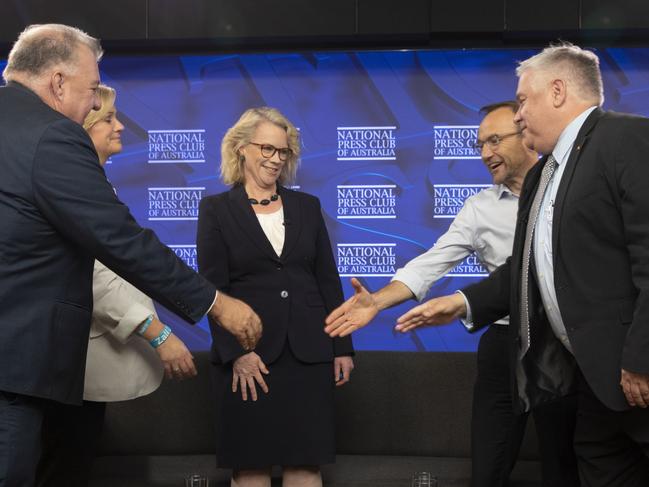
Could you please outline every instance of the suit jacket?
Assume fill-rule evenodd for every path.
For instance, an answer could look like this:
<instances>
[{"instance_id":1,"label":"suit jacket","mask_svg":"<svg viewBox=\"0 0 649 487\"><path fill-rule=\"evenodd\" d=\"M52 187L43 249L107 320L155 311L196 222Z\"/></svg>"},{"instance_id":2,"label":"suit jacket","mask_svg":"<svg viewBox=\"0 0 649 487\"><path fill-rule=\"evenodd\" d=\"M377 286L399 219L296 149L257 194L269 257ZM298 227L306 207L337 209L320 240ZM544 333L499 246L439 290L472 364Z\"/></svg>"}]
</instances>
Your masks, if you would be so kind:
<instances>
[{"instance_id":1,"label":"suit jacket","mask_svg":"<svg viewBox=\"0 0 649 487\"><path fill-rule=\"evenodd\" d=\"M44 104L36 94L16 83L0 88L0 221L3 227L0 233L0 390L46 398L68 403L79 403L82 397L84 369L92 308L92 272L95 257L156 300L188 321L197 321L208 310L214 299L215 287L193 272L149 231L138 225L125 205L118 200L99 163L93 145L82 127Z\"/></svg>"},{"instance_id":2,"label":"suit jacket","mask_svg":"<svg viewBox=\"0 0 649 487\"><path fill-rule=\"evenodd\" d=\"M553 213L553 258L555 287L558 303L577 364L597 397L612 410L625 410L628 406L619 383L621 367L636 372L649 373L649 191L647 185L649 181L649 119L595 109L588 117L577 136L558 190ZM535 279L530 279L530 314L531 348L520 363L518 358L520 325L520 278L525 230L545 159L531 169L525 179L520 200L516 232L511 259L487 279L465 290L476 322L487 323L511 310L511 361L527 381L527 385L516 389L521 402L517 405L524 409L574 390L574 359L553 335L544 311Z\"/></svg>"},{"instance_id":3,"label":"suit jacket","mask_svg":"<svg viewBox=\"0 0 649 487\"><path fill-rule=\"evenodd\" d=\"M95 260L93 278L93 309L86 364L84 391L83 400L108 402L128 400L149 394L158 388L163 378L164 367L157 353L146 340L133 333L150 315L156 315L152 300L98 261Z\"/></svg>"},{"instance_id":4,"label":"suit jacket","mask_svg":"<svg viewBox=\"0 0 649 487\"><path fill-rule=\"evenodd\" d=\"M297 358L310 363L331 361L335 356L352 354L351 338L331 339L324 333L324 320L328 313L343 302L343 294L326 227L322 216L318 199L313 196L279 187L278 191L282 199L285 223L285 241L282 254L278 257L263 231L249 202L243 185L236 185L230 191L205 198L200 202L197 243L199 271L219 289L248 303L260 316L264 325L263 335L255 350L267 365L278 358L287 340ZM213 339L211 360L216 363L226 363L246 353L232 335L224 330L216 323L210 322Z\"/></svg>"}]
</instances>

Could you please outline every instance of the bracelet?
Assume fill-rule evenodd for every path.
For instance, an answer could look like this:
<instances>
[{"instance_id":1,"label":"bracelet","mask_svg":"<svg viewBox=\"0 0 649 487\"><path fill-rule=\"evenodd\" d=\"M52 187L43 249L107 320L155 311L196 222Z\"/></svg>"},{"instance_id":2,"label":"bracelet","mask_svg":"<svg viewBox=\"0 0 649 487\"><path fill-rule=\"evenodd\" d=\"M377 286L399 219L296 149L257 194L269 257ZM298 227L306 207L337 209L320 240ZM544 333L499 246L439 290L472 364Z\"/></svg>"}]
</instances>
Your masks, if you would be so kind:
<instances>
[{"instance_id":1,"label":"bracelet","mask_svg":"<svg viewBox=\"0 0 649 487\"><path fill-rule=\"evenodd\" d=\"M166 324L165 326L158 336L150 341L150 345L154 348L157 348L165 342L167 338L171 335L172 332L170 327Z\"/></svg>"},{"instance_id":2,"label":"bracelet","mask_svg":"<svg viewBox=\"0 0 649 487\"><path fill-rule=\"evenodd\" d=\"M136 331L136 333L140 335L144 335L144 334L152 322L154 318L154 314L150 314L142 324Z\"/></svg>"}]
</instances>

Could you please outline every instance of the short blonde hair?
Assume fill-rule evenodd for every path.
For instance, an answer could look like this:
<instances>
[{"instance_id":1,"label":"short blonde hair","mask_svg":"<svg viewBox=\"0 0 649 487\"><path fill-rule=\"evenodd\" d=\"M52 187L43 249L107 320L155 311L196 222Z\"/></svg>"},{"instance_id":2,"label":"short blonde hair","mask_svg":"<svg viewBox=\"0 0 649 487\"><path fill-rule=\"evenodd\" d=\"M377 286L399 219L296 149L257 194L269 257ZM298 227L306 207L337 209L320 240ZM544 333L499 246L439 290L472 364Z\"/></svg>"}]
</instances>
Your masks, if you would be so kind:
<instances>
[{"instance_id":1,"label":"short blonde hair","mask_svg":"<svg viewBox=\"0 0 649 487\"><path fill-rule=\"evenodd\" d=\"M116 96L116 91L112 88L106 85L100 84L97 89L97 94L101 103L101 107L97 110L91 110L83 122L83 128L87 131L99 121L103 119L107 115L109 110L114 107Z\"/></svg>"},{"instance_id":2,"label":"short blonde hair","mask_svg":"<svg viewBox=\"0 0 649 487\"><path fill-rule=\"evenodd\" d=\"M222 141L221 148L221 163L220 170L222 179L225 184L232 185L239 183L244 183L243 158L239 151L243 147L250 143L256 129L262 122L270 122L286 131L288 143L292 153L282 168L278 182L283 185L294 181L299 162L300 148L298 131L294 125L277 109L269 107L260 107L246 110L234 126L227 131Z\"/></svg>"}]
</instances>

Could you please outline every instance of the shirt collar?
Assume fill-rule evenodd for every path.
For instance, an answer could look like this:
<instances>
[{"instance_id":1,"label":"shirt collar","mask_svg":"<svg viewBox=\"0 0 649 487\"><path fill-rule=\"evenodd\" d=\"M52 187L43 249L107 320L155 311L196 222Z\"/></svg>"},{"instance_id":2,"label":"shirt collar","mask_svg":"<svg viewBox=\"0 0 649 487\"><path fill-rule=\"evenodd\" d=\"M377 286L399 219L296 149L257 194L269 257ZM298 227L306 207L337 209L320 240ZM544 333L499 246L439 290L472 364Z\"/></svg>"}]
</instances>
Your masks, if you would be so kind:
<instances>
[{"instance_id":1,"label":"shirt collar","mask_svg":"<svg viewBox=\"0 0 649 487\"><path fill-rule=\"evenodd\" d=\"M562 132L552 153L558 166L566 161L579 132L585 121L592 111L598 107L596 106L592 106L584 111L569 123Z\"/></svg>"},{"instance_id":2,"label":"shirt collar","mask_svg":"<svg viewBox=\"0 0 649 487\"><path fill-rule=\"evenodd\" d=\"M504 184L500 184L496 185L496 190L498 199L500 199L505 196L509 195L510 196L517 197L519 196L515 194Z\"/></svg>"}]
</instances>

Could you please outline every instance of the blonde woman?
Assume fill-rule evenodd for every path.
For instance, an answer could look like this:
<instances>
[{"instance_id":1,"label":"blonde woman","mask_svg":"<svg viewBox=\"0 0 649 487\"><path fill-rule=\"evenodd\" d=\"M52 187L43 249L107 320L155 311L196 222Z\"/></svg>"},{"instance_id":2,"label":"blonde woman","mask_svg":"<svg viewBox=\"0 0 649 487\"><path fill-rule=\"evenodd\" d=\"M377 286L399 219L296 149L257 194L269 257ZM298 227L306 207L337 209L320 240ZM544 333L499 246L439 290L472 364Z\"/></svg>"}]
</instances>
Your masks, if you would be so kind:
<instances>
[{"instance_id":1,"label":"blonde woman","mask_svg":"<svg viewBox=\"0 0 649 487\"><path fill-rule=\"evenodd\" d=\"M221 175L224 183L233 186L229 191L202 199L200 206L197 243L199 271L218 288L248 303L264 322L264 333L255 350L247 353L233 337L211 321L213 376L217 406L217 461L219 466L233 469L231 486L269 487L271 466L283 466L283 486L317 487L322 485L319 465L335 460L333 404L334 384L341 385L348 381L353 365L351 339L330 339L323 331L325 315L343 302L343 294L318 198L283 187L295 176L300 151L297 129L274 108L255 108L245 112L234 126L228 130L222 142Z\"/></svg>"},{"instance_id":2,"label":"blonde woman","mask_svg":"<svg viewBox=\"0 0 649 487\"><path fill-rule=\"evenodd\" d=\"M93 278L93 309L84 385L84 402L82 408L55 404L46 413L43 424L43 453L37 476L37 485L51 487L88 486L88 475L103 424L106 402L129 400L149 394L158 388L164 375L180 379L196 375L193 359L183 342L174 335L169 328L158 320L152 300L99 262L95 260ZM97 88L102 108L90 112L83 124L97 151L99 163L103 166L111 156L122 151L121 135L124 127L118 119L115 104L116 93L112 88L101 85Z\"/></svg>"}]
</instances>

